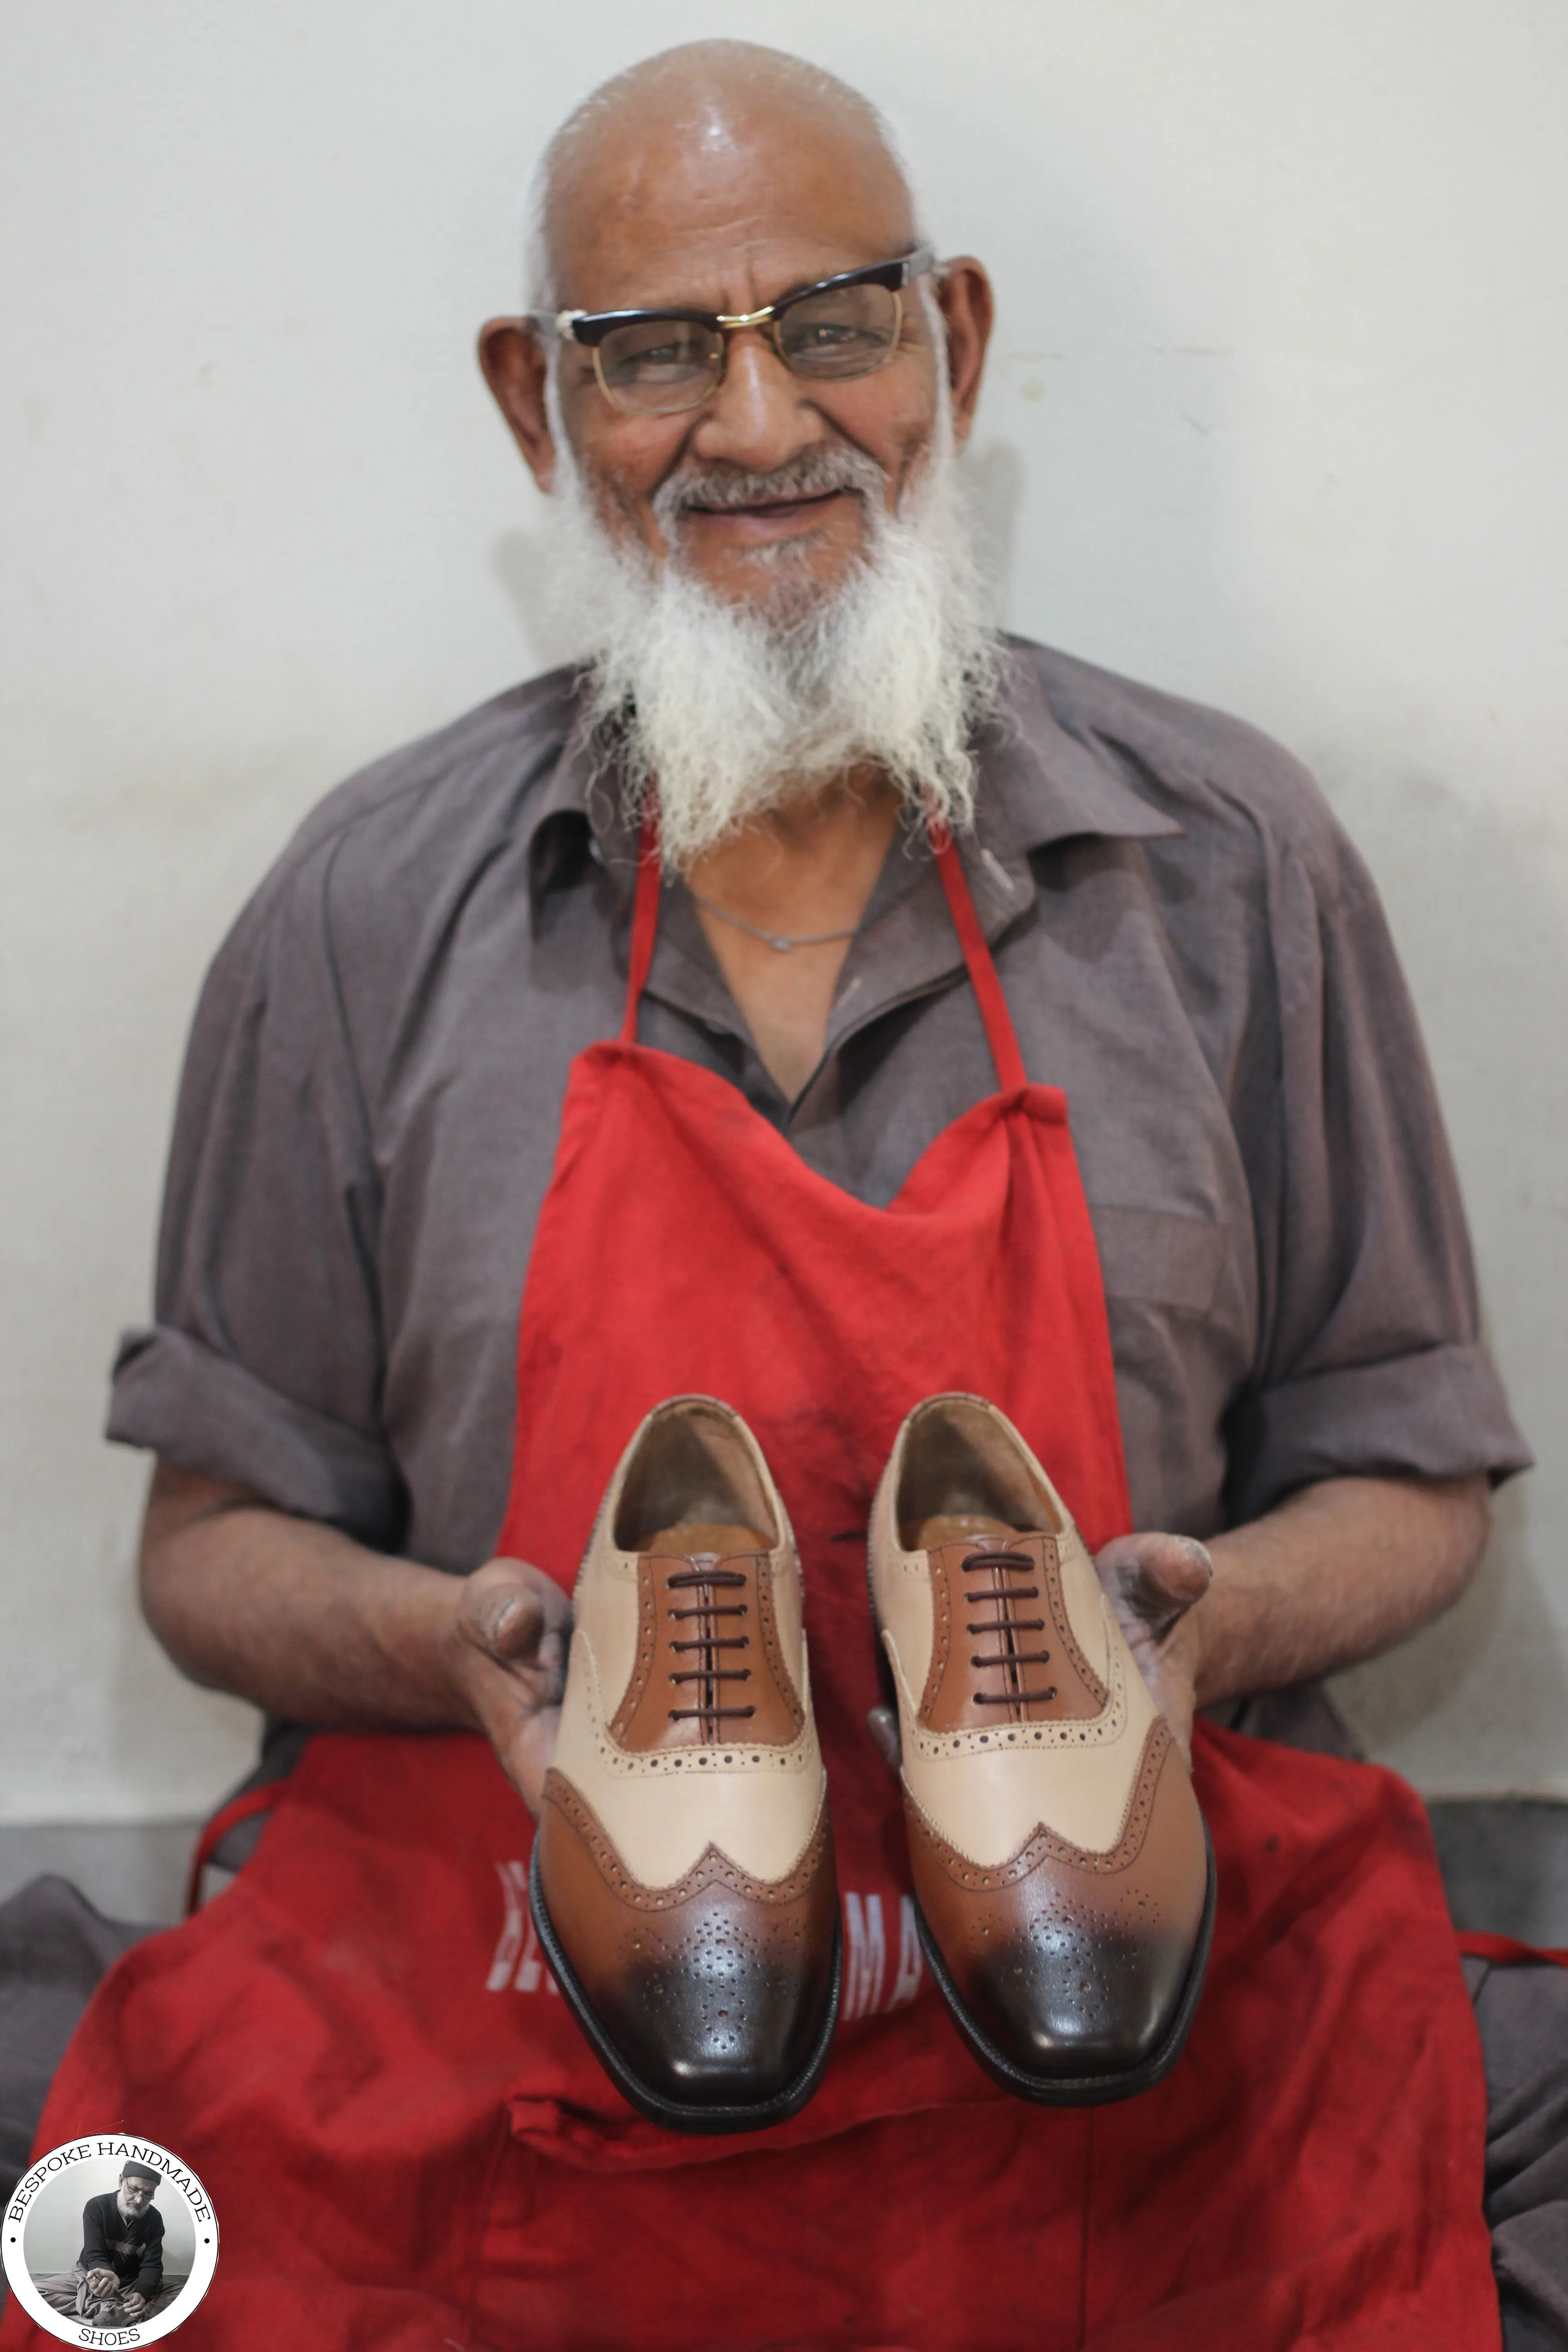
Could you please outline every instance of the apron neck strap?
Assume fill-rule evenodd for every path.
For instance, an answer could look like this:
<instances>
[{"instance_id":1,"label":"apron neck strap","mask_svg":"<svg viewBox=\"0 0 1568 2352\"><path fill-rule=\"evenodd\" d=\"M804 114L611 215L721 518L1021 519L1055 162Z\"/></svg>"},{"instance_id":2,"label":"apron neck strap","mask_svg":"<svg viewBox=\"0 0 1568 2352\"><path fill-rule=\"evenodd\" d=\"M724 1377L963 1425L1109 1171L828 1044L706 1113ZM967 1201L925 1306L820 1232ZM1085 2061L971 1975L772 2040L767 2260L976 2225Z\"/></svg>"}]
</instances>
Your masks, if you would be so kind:
<instances>
[{"instance_id":1,"label":"apron neck strap","mask_svg":"<svg viewBox=\"0 0 1568 2352\"><path fill-rule=\"evenodd\" d=\"M933 853L1003 1090L1011 1090L1026 1085L1026 1073L1005 994L968 887L958 853L945 826L931 830ZM643 819L633 913L626 1000L620 1038L623 1045L636 1044L638 1007L652 961L659 907L661 872L657 814L651 807Z\"/></svg>"},{"instance_id":2,"label":"apron neck strap","mask_svg":"<svg viewBox=\"0 0 1568 2352\"><path fill-rule=\"evenodd\" d=\"M657 811L650 805L644 816L641 829L631 934L627 991L620 1042L628 1045L636 1044L639 1003L651 965L657 930L662 877Z\"/></svg>"},{"instance_id":3,"label":"apron neck strap","mask_svg":"<svg viewBox=\"0 0 1568 2352\"><path fill-rule=\"evenodd\" d=\"M1001 1087L1005 1091L1025 1087L1028 1080L1006 1000L954 845L946 826L932 826L931 835L938 869L978 1003Z\"/></svg>"}]
</instances>

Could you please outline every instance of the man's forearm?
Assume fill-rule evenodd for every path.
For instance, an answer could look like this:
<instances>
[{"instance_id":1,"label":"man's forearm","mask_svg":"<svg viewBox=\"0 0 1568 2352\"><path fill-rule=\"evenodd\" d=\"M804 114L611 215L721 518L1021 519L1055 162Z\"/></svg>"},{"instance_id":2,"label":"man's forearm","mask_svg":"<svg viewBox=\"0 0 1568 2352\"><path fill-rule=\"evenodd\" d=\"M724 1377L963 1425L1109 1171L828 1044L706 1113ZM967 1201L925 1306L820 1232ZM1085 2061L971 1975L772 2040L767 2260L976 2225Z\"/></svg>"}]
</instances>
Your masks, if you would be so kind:
<instances>
[{"instance_id":1,"label":"man's forearm","mask_svg":"<svg viewBox=\"0 0 1568 2352\"><path fill-rule=\"evenodd\" d=\"M143 1538L142 1590L148 1622L176 1664L196 1682L238 1695L274 1715L321 1727L456 1727L472 1721L458 1695L448 1663L455 1580L437 1571L374 1553L331 1528L279 1513L237 1490L161 1464L154 1475Z\"/></svg>"},{"instance_id":2,"label":"man's forearm","mask_svg":"<svg viewBox=\"0 0 1568 2352\"><path fill-rule=\"evenodd\" d=\"M142 1605L163 1645L193 1680L244 1696L272 1714L321 1727L485 1728L531 1801L549 1747L528 1728L534 1709L553 1705L564 1656L565 1599L534 1570L495 1565L464 1580L375 1553L322 1524L290 1517L233 1488L160 1465L150 1497L142 1555ZM1490 1518L1486 1482L1481 1478L1445 1482L1359 1478L1325 1481L1307 1488L1259 1520L1212 1539L1213 1584L1168 1636L1155 1633L1156 1647L1179 1649L1201 1706L1333 1672L1395 1643L1448 1606L1465 1587L1483 1549ZM1153 1588L1128 1605L1152 1623L1166 1605ZM1124 1538L1135 1551L1158 1539Z\"/></svg>"},{"instance_id":3,"label":"man's forearm","mask_svg":"<svg viewBox=\"0 0 1568 2352\"><path fill-rule=\"evenodd\" d=\"M1214 1583L1191 1612L1197 1646L1196 1696L1200 1706L1329 1674L1390 1647L1447 1608L1463 1591L1482 1554L1489 1525L1489 1490L1484 1477L1449 1481L1352 1478L1328 1480L1307 1487L1262 1518L1211 1540Z\"/></svg>"},{"instance_id":4,"label":"man's forearm","mask_svg":"<svg viewBox=\"0 0 1568 2352\"><path fill-rule=\"evenodd\" d=\"M281 1513L239 1489L160 1463L149 1499L142 1555L142 1593L147 1621L171 1656L195 1681L239 1695L276 1716L320 1728L478 1729L488 1737L526 1802L537 1812L563 1683L571 1607L563 1591L531 1564L498 1559L464 1576L452 1576L371 1551L331 1528Z\"/></svg>"}]
</instances>

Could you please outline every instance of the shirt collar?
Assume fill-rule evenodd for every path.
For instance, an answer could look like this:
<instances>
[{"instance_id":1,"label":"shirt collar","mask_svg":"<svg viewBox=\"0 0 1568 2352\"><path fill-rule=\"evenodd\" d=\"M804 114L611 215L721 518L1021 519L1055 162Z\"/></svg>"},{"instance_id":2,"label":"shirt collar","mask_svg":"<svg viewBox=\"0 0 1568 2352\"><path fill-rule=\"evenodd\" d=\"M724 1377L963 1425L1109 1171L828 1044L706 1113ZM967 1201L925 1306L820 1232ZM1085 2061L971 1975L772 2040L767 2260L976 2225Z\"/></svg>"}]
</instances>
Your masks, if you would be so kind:
<instances>
[{"instance_id":1,"label":"shirt collar","mask_svg":"<svg viewBox=\"0 0 1568 2352\"><path fill-rule=\"evenodd\" d=\"M1109 748L1070 730L1051 705L1032 645L1010 636L1004 640L1005 671L1000 709L983 731L976 748L980 775L975 827L981 844L1005 861L1009 853L1026 853L1074 836L1093 835L1129 839L1180 836L1184 826L1142 797Z\"/></svg>"},{"instance_id":2,"label":"shirt collar","mask_svg":"<svg viewBox=\"0 0 1568 2352\"><path fill-rule=\"evenodd\" d=\"M584 673L574 667L562 672L547 743L533 772L538 781L525 803L523 835L530 888L536 914L543 898L552 889L577 878L591 835L590 794L597 801L604 788L595 788L579 694Z\"/></svg>"}]
</instances>

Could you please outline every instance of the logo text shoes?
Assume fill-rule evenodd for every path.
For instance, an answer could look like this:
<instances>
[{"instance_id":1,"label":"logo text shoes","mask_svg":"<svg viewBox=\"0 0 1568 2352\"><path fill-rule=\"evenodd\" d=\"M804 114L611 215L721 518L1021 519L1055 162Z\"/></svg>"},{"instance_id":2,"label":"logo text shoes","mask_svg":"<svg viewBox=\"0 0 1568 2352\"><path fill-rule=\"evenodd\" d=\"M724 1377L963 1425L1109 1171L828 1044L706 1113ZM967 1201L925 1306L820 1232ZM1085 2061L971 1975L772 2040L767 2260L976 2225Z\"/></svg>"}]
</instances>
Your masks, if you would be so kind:
<instances>
[{"instance_id":1,"label":"logo text shoes","mask_svg":"<svg viewBox=\"0 0 1568 2352\"><path fill-rule=\"evenodd\" d=\"M1003 1413L978 1397L929 1398L905 1422L876 1496L868 1545L872 1606L898 1690L906 1820L919 1921L931 1969L973 2053L1009 2090L1044 2103L1089 2105L1150 2087L1175 2060L1197 2002L1213 1925L1213 1865L1205 1827L1182 1757L1137 1670L1078 1532L1037 1462Z\"/></svg>"},{"instance_id":2,"label":"logo text shoes","mask_svg":"<svg viewBox=\"0 0 1568 2352\"><path fill-rule=\"evenodd\" d=\"M824 1770L809 1700L799 1565L788 1520L759 1448L740 1416L716 1401L688 1396L661 1403L637 1431L611 1484L579 1575L561 1729L536 1835L530 1894L541 1939L563 1992L605 2067L631 2104L665 2126L700 2132L745 2131L784 2120L809 2099L825 2065L837 2016L841 1961L838 1907Z\"/></svg>"}]
</instances>

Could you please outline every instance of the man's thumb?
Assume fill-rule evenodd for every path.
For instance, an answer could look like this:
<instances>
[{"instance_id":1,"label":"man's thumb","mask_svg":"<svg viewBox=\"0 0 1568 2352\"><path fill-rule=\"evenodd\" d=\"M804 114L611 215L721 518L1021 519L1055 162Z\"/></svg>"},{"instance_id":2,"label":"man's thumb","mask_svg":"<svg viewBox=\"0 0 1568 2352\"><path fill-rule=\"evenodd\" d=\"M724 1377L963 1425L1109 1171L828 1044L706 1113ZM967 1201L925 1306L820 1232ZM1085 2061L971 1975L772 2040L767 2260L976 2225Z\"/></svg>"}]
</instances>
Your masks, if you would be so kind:
<instances>
[{"instance_id":1,"label":"man's thumb","mask_svg":"<svg viewBox=\"0 0 1568 2352\"><path fill-rule=\"evenodd\" d=\"M481 1612L480 1624L485 1645L497 1659L512 1660L537 1645L542 1612L537 1597L516 1588L488 1600Z\"/></svg>"}]
</instances>

